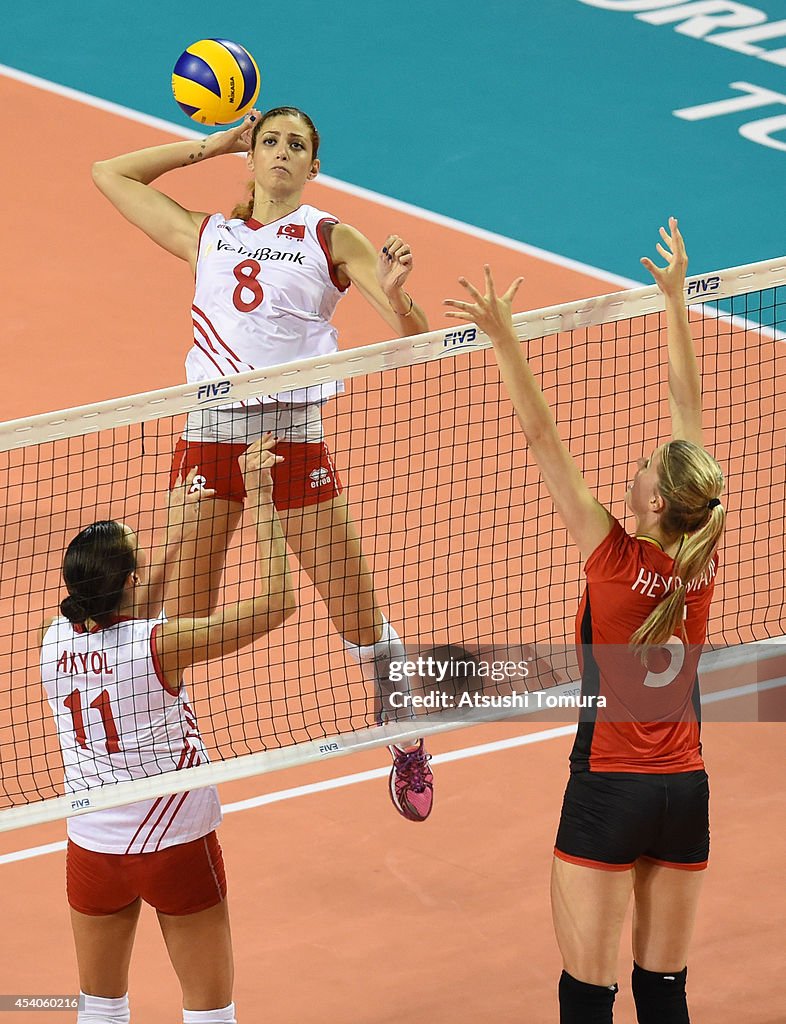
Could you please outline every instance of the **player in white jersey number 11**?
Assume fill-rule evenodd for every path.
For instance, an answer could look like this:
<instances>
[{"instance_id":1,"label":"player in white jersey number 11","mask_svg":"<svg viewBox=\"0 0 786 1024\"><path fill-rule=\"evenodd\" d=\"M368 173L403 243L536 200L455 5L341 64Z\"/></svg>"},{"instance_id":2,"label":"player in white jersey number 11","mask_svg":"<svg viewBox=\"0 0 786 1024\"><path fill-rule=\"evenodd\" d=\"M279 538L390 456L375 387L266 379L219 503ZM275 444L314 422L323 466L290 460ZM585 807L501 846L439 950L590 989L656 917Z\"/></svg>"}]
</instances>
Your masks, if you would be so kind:
<instances>
[{"instance_id":1,"label":"player in white jersey number 11","mask_svg":"<svg viewBox=\"0 0 786 1024\"><path fill-rule=\"evenodd\" d=\"M343 293L353 284L396 334L407 337L427 330L426 317L405 288L413 265L410 247L398 235L390 235L378 252L360 232L303 202L303 190L319 172L319 135L310 118L297 108L283 107L266 112L252 111L240 125L199 140L163 145L96 163L92 171L97 186L122 214L159 245L188 263L195 273L195 294L192 306L193 344L186 361L188 379L194 383L336 351L336 330L329 321ZM204 614L215 605L228 543L240 520L245 493L237 465L238 454L267 428L275 432L286 461L274 471L274 499L288 543L315 585L349 653L374 688L377 720L396 717L390 701L389 661L405 658L405 648L376 599L373 581L348 504L323 436L319 406L342 387L334 383L261 397L255 402L192 413L175 453L171 480L196 466L216 493L194 539L188 574L181 573L172 590L179 612ZM150 185L164 173L226 154L246 152L253 177L251 198L228 217L187 210ZM394 748L389 792L398 811L409 820L423 821L431 811L433 792L428 757L421 742L410 748Z\"/></svg>"},{"instance_id":2,"label":"player in white jersey number 11","mask_svg":"<svg viewBox=\"0 0 786 1024\"><path fill-rule=\"evenodd\" d=\"M194 664L229 655L281 624L296 608L284 539L272 499L271 468L276 464L275 441L270 434L248 448L242 468L257 529L262 595L219 608L206 617L161 617L164 583L197 526L200 502L210 500L212 491L192 487L196 469L172 490L164 555L148 568L147 555L129 526L115 521L96 522L79 533L68 546L62 569L69 595L61 602L61 616L43 626L41 665L44 687L56 722L65 768L65 790L82 795L108 782L151 777L208 760L183 684L183 672ZM233 965L223 860L215 829L222 817L215 787L206 788L86 813L68 820L67 889L80 978L79 1024L128 1024L128 967L142 901L155 907L171 961L180 981L186 1021L235 1022L232 994Z\"/></svg>"}]
</instances>

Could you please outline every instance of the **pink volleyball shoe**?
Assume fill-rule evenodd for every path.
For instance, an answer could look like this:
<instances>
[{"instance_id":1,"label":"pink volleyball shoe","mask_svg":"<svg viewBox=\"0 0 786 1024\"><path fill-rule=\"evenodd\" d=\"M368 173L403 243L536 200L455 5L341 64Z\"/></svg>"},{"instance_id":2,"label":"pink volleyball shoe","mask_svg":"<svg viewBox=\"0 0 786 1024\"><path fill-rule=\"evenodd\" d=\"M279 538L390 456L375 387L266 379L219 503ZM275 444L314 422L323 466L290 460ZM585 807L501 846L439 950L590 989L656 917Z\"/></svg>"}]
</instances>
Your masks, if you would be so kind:
<instances>
[{"instance_id":1,"label":"pink volleyball shoe","mask_svg":"<svg viewBox=\"0 0 786 1024\"><path fill-rule=\"evenodd\" d=\"M390 795L394 805L401 815L408 820L418 822L426 820L431 812L433 803L433 774L428 764L431 757L425 750L423 739L419 739L418 746L411 750L403 750L393 744L389 748L393 761L389 782Z\"/></svg>"}]
</instances>

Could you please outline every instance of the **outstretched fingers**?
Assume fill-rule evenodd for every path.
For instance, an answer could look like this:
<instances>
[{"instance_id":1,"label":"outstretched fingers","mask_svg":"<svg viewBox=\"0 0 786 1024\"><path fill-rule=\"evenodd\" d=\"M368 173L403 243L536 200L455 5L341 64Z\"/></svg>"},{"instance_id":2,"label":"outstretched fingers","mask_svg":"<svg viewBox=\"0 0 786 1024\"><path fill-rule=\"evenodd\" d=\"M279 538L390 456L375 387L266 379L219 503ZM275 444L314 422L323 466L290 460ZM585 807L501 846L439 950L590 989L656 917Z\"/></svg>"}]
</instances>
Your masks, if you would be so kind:
<instances>
[{"instance_id":1,"label":"outstretched fingers","mask_svg":"<svg viewBox=\"0 0 786 1024\"><path fill-rule=\"evenodd\" d=\"M486 287L486 297L490 304L496 302L496 295L493 277L490 266L487 264L484 265L484 272Z\"/></svg>"},{"instance_id":2,"label":"outstretched fingers","mask_svg":"<svg viewBox=\"0 0 786 1024\"><path fill-rule=\"evenodd\" d=\"M513 300L518 290L525 280L523 276L520 276L514 280L502 297L504 302L505 301L512 305Z\"/></svg>"},{"instance_id":3,"label":"outstretched fingers","mask_svg":"<svg viewBox=\"0 0 786 1024\"><path fill-rule=\"evenodd\" d=\"M188 501L200 500L205 497L213 497L216 493L214 489L204 487L200 478L199 466L193 466L184 479L182 469L178 471L171 493L170 501L176 501L178 496L184 496Z\"/></svg>"},{"instance_id":4,"label":"outstretched fingers","mask_svg":"<svg viewBox=\"0 0 786 1024\"><path fill-rule=\"evenodd\" d=\"M511 311L511 304L524 278L520 276L515 279L500 297L497 293L491 267L487 263L484 267L485 296L465 277L459 277L459 284L466 290L473 301L445 299L443 304L451 308L445 313L445 317L474 322L486 333L512 328Z\"/></svg>"},{"instance_id":5,"label":"outstretched fingers","mask_svg":"<svg viewBox=\"0 0 786 1024\"><path fill-rule=\"evenodd\" d=\"M453 307L452 311L445 312L445 317L474 321L483 307L484 300L482 295L464 276L458 278L459 283L470 295L476 301L470 302L465 300L447 299L443 300L443 305Z\"/></svg>"},{"instance_id":6,"label":"outstretched fingers","mask_svg":"<svg viewBox=\"0 0 786 1024\"><path fill-rule=\"evenodd\" d=\"M483 301L483 297L481 294L469 280L462 276L458 279L460 284L465 288L477 303L481 303Z\"/></svg>"},{"instance_id":7,"label":"outstretched fingers","mask_svg":"<svg viewBox=\"0 0 786 1024\"><path fill-rule=\"evenodd\" d=\"M198 466L194 466L186 477L184 484L185 493L188 501L197 502L205 498L215 497L216 493L215 489L204 486L204 477L200 477Z\"/></svg>"},{"instance_id":8,"label":"outstretched fingers","mask_svg":"<svg viewBox=\"0 0 786 1024\"><path fill-rule=\"evenodd\" d=\"M671 216L670 223L672 242L672 249L679 257L687 259L684 240L679 228L677 219Z\"/></svg>"},{"instance_id":9,"label":"outstretched fingers","mask_svg":"<svg viewBox=\"0 0 786 1024\"><path fill-rule=\"evenodd\" d=\"M475 306L466 302L459 300L446 299L442 301L444 305L453 307L455 308L444 313L445 317L450 318L466 320L474 320L474 314Z\"/></svg>"},{"instance_id":10,"label":"outstretched fingers","mask_svg":"<svg viewBox=\"0 0 786 1024\"><path fill-rule=\"evenodd\" d=\"M261 437L251 444L247 450L246 454L272 450L275 446L278 440L272 431L266 431Z\"/></svg>"},{"instance_id":11,"label":"outstretched fingers","mask_svg":"<svg viewBox=\"0 0 786 1024\"><path fill-rule=\"evenodd\" d=\"M668 222L668 230L661 225L659 232L662 242L657 242L655 247L658 254L666 263L666 267L660 267L647 257L642 257L640 261L642 265L652 276L659 288L664 293L673 294L683 286L688 260L683 238L680 232L677 219L671 215Z\"/></svg>"},{"instance_id":12,"label":"outstretched fingers","mask_svg":"<svg viewBox=\"0 0 786 1024\"><path fill-rule=\"evenodd\" d=\"M199 515L199 506L203 499L215 498L216 494L216 489L207 487L205 477L200 474L198 466L194 466L184 478L181 470L178 474L174 486L169 494L167 518L167 532L187 530L196 523Z\"/></svg>"}]
</instances>

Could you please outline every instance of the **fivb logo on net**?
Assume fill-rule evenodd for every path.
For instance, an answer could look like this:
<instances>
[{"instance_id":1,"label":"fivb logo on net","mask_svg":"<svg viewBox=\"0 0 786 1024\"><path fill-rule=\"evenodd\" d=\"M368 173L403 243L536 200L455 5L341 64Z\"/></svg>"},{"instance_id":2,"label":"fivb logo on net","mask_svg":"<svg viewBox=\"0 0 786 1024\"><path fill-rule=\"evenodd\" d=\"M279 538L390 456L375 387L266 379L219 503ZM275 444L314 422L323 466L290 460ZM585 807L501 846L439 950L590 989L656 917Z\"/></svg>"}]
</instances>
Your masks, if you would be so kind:
<instances>
[{"instance_id":1,"label":"fivb logo on net","mask_svg":"<svg viewBox=\"0 0 786 1024\"><path fill-rule=\"evenodd\" d=\"M721 282L721 277L717 275L713 275L708 277L696 279L688 282L686 288L688 297L694 297L707 294L719 290Z\"/></svg>"},{"instance_id":2,"label":"fivb logo on net","mask_svg":"<svg viewBox=\"0 0 786 1024\"><path fill-rule=\"evenodd\" d=\"M202 403L224 398L230 394L232 387L231 381L227 380L219 380L221 381L210 382L200 385L197 391L197 400Z\"/></svg>"},{"instance_id":3,"label":"fivb logo on net","mask_svg":"<svg viewBox=\"0 0 786 1024\"><path fill-rule=\"evenodd\" d=\"M477 329L473 326L462 328L447 332L443 338L443 348L467 347L473 344L477 338Z\"/></svg>"}]
</instances>

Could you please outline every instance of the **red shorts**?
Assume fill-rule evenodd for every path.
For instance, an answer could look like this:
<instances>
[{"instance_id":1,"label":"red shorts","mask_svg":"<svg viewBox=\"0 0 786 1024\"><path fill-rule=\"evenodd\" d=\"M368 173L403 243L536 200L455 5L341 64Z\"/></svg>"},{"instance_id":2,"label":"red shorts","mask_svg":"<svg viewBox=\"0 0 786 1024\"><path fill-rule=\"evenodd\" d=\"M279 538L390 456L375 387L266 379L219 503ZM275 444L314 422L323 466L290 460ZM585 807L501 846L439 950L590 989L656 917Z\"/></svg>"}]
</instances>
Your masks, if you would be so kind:
<instances>
[{"instance_id":1,"label":"red shorts","mask_svg":"<svg viewBox=\"0 0 786 1024\"><path fill-rule=\"evenodd\" d=\"M305 507L335 498L344 490L335 469L329 450L324 442L296 442L278 441L275 453L284 457L284 461L272 468L274 505L280 510ZM181 438L176 445L170 475L170 491L174 488L179 473L183 479L194 467L198 467L202 486L216 490L216 497L242 503L247 495L237 458L249 447L241 443L187 441Z\"/></svg>"},{"instance_id":2,"label":"red shorts","mask_svg":"<svg viewBox=\"0 0 786 1024\"><path fill-rule=\"evenodd\" d=\"M84 849L68 839L66 862L66 885L69 905L79 913L94 916L102 916L117 913L140 898L164 914L181 916L199 912L219 904L226 896L227 887L221 848L215 830L202 838L152 853L134 854L106 854Z\"/></svg>"}]
</instances>

